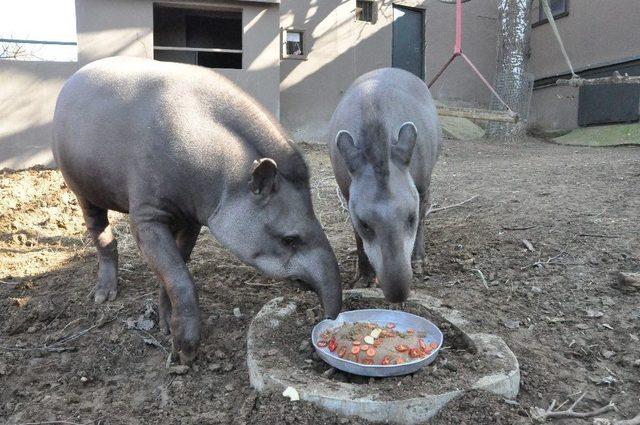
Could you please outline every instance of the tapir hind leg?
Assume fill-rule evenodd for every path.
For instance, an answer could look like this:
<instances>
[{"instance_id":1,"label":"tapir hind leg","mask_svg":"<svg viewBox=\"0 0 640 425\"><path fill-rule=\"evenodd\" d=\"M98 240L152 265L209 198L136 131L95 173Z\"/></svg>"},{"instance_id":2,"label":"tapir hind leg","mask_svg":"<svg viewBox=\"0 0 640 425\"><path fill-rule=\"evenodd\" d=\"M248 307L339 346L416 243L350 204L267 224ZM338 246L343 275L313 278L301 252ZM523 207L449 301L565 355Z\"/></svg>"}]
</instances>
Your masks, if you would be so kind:
<instances>
[{"instance_id":1,"label":"tapir hind leg","mask_svg":"<svg viewBox=\"0 0 640 425\"><path fill-rule=\"evenodd\" d=\"M171 306L171 317L169 321L169 327L172 335L173 355L179 355L182 364L190 364L195 357L200 342L201 330L200 314L196 289L186 264L178 248L173 234L165 223L158 221L143 219L130 215L132 232L137 240L140 250L152 269L158 276Z\"/></svg>"},{"instance_id":2,"label":"tapir hind leg","mask_svg":"<svg viewBox=\"0 0 640 425\"><path fill-rule=\"evenodd\" d=\"M117 244L116 240L113 236L111 227L108 220L108 210L100 208L81 198L78 198L79 204L83 212L85 224L90 234L97 249L98 257L98 280L95 290L94 301L99 304L107 300L112 301L116 298L117 292L117 275L118 259Z\"/></svg>"},{"instance_id":3,"label":"tapir hind leg","mask_svg":"<svg viewBox=\"0 0 640 425\"><path fill-rule=\"evenodd\" d=\"M173 234L176 242L177 247L184 262L186 263L190 260L190 256L196 243L202 226L200 225L189 225L180 229ZM169 334L170 332L171 305L169 297L163 285L160 285L159 301L158 306L159 322L161 329L165 334Z\"/></svg>"}]
</instances>

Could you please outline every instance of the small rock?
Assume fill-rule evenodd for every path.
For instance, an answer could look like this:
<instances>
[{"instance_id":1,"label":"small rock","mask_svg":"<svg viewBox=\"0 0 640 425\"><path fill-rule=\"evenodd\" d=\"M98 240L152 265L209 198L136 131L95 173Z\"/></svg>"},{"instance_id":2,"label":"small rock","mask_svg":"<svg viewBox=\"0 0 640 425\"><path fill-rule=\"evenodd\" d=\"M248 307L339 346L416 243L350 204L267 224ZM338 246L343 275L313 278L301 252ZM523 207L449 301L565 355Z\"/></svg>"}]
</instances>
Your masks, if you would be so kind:
<instances>
[{"instance_id":1,"label":"small rock","mask_svg":"<svg viewBox=\"0 0 640 425\"><path fill-rule=\"evenodd\" d=\"M278 350L274 348L266 351L266 355L270 357L274 357L274 356L278 355Z\"/></svg>"},{"instance_id":2,"label":"small rock","mask_svg":"<svg viewBox=\"0 0 640 425\"><path fill-rule=\"evenodd\" d=\"M7 368L6 364L2 363L0 363L0 376L8 374L7 373Z\"/></svg>"},{"instance_id":3,"label":"small rock","mask_svg":"<svg viewBox=\"0 0 640 425\"><path fill-rule=\"evenodd\" d=\"M602 355L605 359L609 359L615 355L615 352L614 352L610 350L606 350L602 352Z\"/></svg>"},{"instance_id":4,"label":"small rock","mask_svg":"<svg viewBox=\"0 0 640 425\"><path fill-rule=\"evenodd\" d=\"M226 358L226 354L221 350L216 350L214 354L217 358L222 359Z\"/></svg>"},{"instance_id":5,"label":"small rock","mask_svg":"<svg viewBox=\"0 0 640 425\"><path fill-rule=\"evenodd\" d=\"M322 376L326 378L330 378L336 373L336 369L332 367L322 373Z\"/></svg>"},{"instance_id":6,"label":"small rock","mask_svg":"<svg viewBox=\"0 0 640 425\"><path fill-rule=\"evenodd\" d=\"M313 309L307 309L305 313L307 322L310 324L311 324L315 323L316 319L315 313L314 313Z\"/></svg>"},{"instance_id":7,"label":"small rock","mask_svg":"<svg viewBox=\"0 0 640 425\"><path fill-rule=\"evenodd\" d=\"M179 375L183 375L189 372L190 367L186 365L174 365L176 366L172 366L168 369L170 374Z\"/></svg>"},{"instance_id":8,"label":"small rock","mask_svg":"<svg viewBox=\"0 0 640 425\"><path fill-rule=\"evenodd\" d=\"M154 321L150 319L142 318L141 320L139 319L136 324L136 328L141 330L148 331L152 329L155 325Z\"/></svg>"},{"instance_id":9,"label":"small rock","mask_svg":"<svg viewBox=\"0 0 640 425\"><path fill-rule=\"evenodd\" d=\"M594 310L588 309L590 310L586 310L587 317L594 318L599 318L605 315L604 314L602 311Z\"/></svg>"},{"instance_id":10,"label":"small rock","mask_svg":"<svg viewBox=\"0 0 640 425\"><path fill-rule=\"evenodd\" d=\"M240 308L236 307L233 311L233 315L238 318L241 318L242 316L242 314Z\"/></svg>"},{"instance_id":11,"label":"small rock","mask_svg":"<svg viewBox=\"0 0 640 425\"><path fill-rule=\"evenodd\" d=\"M542 293L543 292L541 288L536 286L532 286L531 289L532 292L538 294Z\"/></svg>"},{"instance_id":12,"label":"small rock","mask_svg":"<svg viewBox=\"0 0 640 425\"><path fill-rule=\"evenodd\" d=\"M521 321L508 319L503 321L504 326L508 328L509 329L518 329L520 326L520 322Z\"/></svg>"},{"instance_id":13,"label":"small rock","mask_svg":"<svg viewBox=\"0 0 640 425\"><path fill-rule=\"evenodd\" d=\"M298 349L300 352L305 352L310 348L310 344L308 340L307 341L306 339L302 341L299 346Z\"/></svg>"},{"instance_id":14,"label":"small rock","mask_svg":"<svg viewBox=\"0 0 640 425\"><path fill-rule=\"evenodd\" d=\"M640 359L638 359L634 361L633 366L638 367L640 367Z\"/></svg>"},{"instance_id":15,"label":"small rock","mask_svg":"<svg viewBox=\"0 0 640 425\"><path fill-rule=\"evenodd\" d=\"M614 385L617 381L618 380L614 377L610 375L603 378L596 383L596 385Z\"/></svg>"},{"instance_id":16,"label":"small rock","mask_svg":"<svg viewBox=\"0 0 640 425\"><path fill-rule=\"evenodd\" d=\"M225 372L229 372L233 370L234 368L234 367L233 363L229 362L226 362L223 367L223 371Z\"/></svg>"},{"instance_id":17,"label":"small rock","mask_svg":"<svg viewBox=\"0 0 640 425\"><path fill-rule=\"evenodd\" d=\"M234 387L232 383L225 385L225 389L228 393L229 392L233 391Z\"/></svg>"},{"instance_id":18,"label":"small rock","mask_svg":"<svg viewBox=\"0 0 640 425\"><path fill-rule=\"evenodd\" d=\"M458 370L456 365L450 362L448 362L444 364L443 367L451 371L455 371L454 372Z\"/></svg>"},{"instance_id":19,"label":"small rock","mask_svg":"<svg viewBox=\"0 0 640 425\"><path fill-rule=\"evenodd\" d=\"M32 334L36 332L37 331L37 327L34 325L32 326L31 326L27 329L27 333Z\"/></svg>"},{"instance_id":20,"label":"small rock","mask_svg":"<svg viewBox=\"0 0 640 425\"><path fill-rule=\"evenodd\" d=\"M80 379L81 382L84 383L88 382L88 378L84 376L83 375Z\"/></svg>"},{"instance_id":21,"label":"small rock","mask_svg":"<svg viewBox=\"0 0 640 425\"><path fill-rule=\"evenodd\" d=\"M219 371L222 367L220 363L211 363L210 365L209 363L208 369L211 371Z\"/></svg>"}]
</instances>

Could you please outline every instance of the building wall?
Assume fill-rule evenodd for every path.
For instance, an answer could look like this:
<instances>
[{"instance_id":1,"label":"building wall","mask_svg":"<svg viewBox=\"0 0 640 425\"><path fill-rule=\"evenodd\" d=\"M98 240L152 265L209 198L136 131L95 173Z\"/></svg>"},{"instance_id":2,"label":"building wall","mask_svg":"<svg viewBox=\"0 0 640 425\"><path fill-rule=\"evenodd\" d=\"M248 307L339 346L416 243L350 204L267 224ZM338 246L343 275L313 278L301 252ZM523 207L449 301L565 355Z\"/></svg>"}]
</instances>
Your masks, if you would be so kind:
<instances>
[{"instance_id":1,"label":"building wall","mask_svg":"<svg viewBox=\"0 0 640 425\"><path fill-rule=\"evenodd\" d=\"M392 56L393 3L425 10L425 61L427 80L431 78L449 58L453 52L455 7L436 0L378 0L378 19L374 24L355 21L355 0L282 0L280 8L280 28L305 29L304 41L308 59L283 59L280 66L281 121L296 140L323 141L329 120L343 93L356 78L367 72L378 68L391 66ZM497 12L495 2L473 1L464 5L465 50L484 75L491 81L495 75ZM442 100L475 105L487 105L490 98L489 92L462 61L453 64L432 89L434 96Z\"/></svg>"},{"instance_id":2,"label":"building wall","mask_svg":"<svg viewBox=\"0 0 640 425\"><path fill-rule=\"evenodd\" d=\"M3 60L0 63L0 168L20 168L38 165L53 166L53 159L50 148L51 134L51 122L57 96L66 79L77 70L77 64L73 62L42 62Z\"/></svg>"},{"instance_id":3,"label":"building wall","mask_svg":"<svg viewBox=\"0 0 640 425\"><path fill-rule=\"evenodd\" d=\"M149 0L76 0L76 15L78 38L78 63L0 61L0 167L21 168L39 164L53 165L50 131L56 99L63 84L78 68L94 60L115 55L153 57L153 2ZM266 2L250 1L205 2L183 1L191 5L197 5L242 8L244 32L243 39L243 70L227 69L219 71L244 89L277 117L279 113L279 18L277 0L267 0Z\"/></svg>"},{"instance_id":4,"label":"building wall","mask_svg":"<svg viewBox=\"0 0 640 425\"><path fill-rule=\"evenodd\" d=\"M576 71L586 69L605 64L611 64L635 57L640 57L640 31L635 30L640 22L640 6L637 0L616 0L613 8L611 2L569 0L569 15L556 21L558 29L563 40L569 56ZM534 89L530 119L532 127L548 131L572 129L578 127L578 88L550 87ZM531 69L537 79L565 74L569 71L549 23L533 27L531 39ZM534 0L532 22L538 21L538 0Z\"/></svg>"}]
</instances>

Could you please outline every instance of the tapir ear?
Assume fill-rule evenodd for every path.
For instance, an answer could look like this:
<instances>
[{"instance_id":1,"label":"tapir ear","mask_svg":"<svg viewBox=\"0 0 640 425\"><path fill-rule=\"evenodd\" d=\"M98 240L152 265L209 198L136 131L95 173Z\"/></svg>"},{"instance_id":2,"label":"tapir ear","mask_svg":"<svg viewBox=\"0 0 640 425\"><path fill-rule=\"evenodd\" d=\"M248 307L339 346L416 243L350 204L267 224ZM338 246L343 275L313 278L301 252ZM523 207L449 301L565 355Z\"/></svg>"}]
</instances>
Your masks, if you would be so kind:
<instances>
[{"instance_id":1,"label":"tapir ear","mask_svg":"<svg viewBox=\"0 0 640 425\"><path fill-rule=\"evenodd\" d=\"M254 160L252 173L249 182L250 190L257 195L267 195L277 191L277 164L272 158L263 158L255 161Z\"/></svg>"},{"instance_id":2,"label":"tapir ear","mask_svg":"<svg viewBox=\"0 0 640 425\"><path fill-rule=\"evenodd\" d=\"M351 134L345 130L341 130L336 137L336 142L338 149L341 154L350 173L355 173L360 169L364 162L364 156L360 149L355 146L355 142Z\"/></svg>"},{"instance_id":3,"label":"tapir ear","mask_svg":"<svg viewBox=\"0 0 640 425\"><path fill-rule=\"evenodd\" d=\"M416 143L417 135L417 130L415 125L411 122L406 122L400 128L397 140L392 144L391 153L392 159L397 163L404 165L409 165L413 151Z\"/></svg>"}]
</instances>

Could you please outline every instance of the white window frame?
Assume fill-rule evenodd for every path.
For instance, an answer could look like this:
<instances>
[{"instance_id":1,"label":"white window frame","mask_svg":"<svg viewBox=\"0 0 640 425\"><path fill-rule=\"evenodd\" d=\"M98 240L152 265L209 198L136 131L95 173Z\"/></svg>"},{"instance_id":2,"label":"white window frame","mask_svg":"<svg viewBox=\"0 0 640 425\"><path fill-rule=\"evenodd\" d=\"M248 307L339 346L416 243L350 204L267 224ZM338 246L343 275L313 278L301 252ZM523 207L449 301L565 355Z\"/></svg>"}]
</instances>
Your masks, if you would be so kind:
<instances>
[{"instance_id":1,"label":"white window frame","mask_svg":"<svg viewBox=\"0 0 640 425\"><path fill-rule=\"evenodd\" d=\"M305 28L290 27L288 28L281 28L280 34L281 42L281 59L307 60L308 52L308 44L305 36L306 32ZM287 32L299 33L301 37L302 47L302 55L295 55L287 53Z\"/></svg>"}]
</instances>

